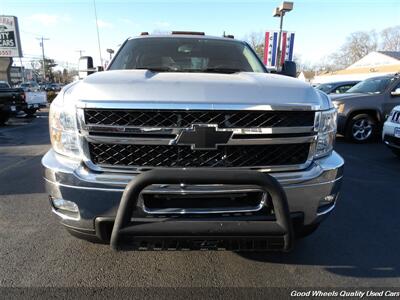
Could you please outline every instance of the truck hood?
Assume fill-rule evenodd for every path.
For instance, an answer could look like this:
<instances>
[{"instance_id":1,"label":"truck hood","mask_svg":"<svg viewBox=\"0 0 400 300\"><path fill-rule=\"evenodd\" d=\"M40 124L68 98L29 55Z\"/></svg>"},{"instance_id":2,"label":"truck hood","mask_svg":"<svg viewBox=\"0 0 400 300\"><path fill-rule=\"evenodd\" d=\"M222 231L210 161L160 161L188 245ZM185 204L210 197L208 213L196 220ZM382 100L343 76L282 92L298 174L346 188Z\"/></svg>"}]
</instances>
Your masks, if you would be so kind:
<instances>
[{"instance_id":1,"label":"truck hood","mask_svg":"<svg viewBox=\"0 0 400 300\"><path fill-rule=\"evenodd\" d=\"M266 105L292 108L297 107L321 109L328 109L331 104L326 94L316 90L309 85L297 79L275 74L242 72L233 74L162 72L157 73L146 70L117 70L101 72L91 75L75 84L68 86L64 91L66 97L85 103L94 102L142 102L150 102L163 104L176 103L188 103L233 104L241 104L250 108L259 105Z\"/></svg>"}]
</instances>

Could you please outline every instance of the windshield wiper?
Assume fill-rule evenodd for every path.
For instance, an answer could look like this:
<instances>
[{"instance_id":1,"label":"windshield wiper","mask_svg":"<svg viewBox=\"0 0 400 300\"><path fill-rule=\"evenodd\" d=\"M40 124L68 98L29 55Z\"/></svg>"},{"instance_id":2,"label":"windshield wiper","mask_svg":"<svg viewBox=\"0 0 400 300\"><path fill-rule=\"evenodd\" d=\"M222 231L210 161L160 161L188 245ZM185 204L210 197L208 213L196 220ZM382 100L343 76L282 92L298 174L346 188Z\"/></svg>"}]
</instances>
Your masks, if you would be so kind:
<instances>
[{"instance_id":1,"label":"windshield wiper","mask_svg":"<svg viewBox=\"0 0 400 300\"><path fill-rule=\"evenodd\" d=\"M232 68L220 67L217 67L213 68L208 68L200 70L203 72L216 73L222 73L231 74L235 73L242 72L242 70L237 68Z\"/></svg>"},{"instance_id":2,"label":"windshield wiper","mask_svg":"<svg viewBox=\"0 0 400 300\"><path fill-rule=\"evenodd\" d=\"M148 66L150 67L138 67L134 69L141 70L148 70L152 72L195 72L216 73L221 73L230 74L237 73L242 71L241 69L231 68L218 67L214 68L198 69L182 69L180 70L176 68L172 67L158 66L152 67Z\"/></svg>"},{"instance_id":3,"label":"windshield wiper","mask_svg":"<svg viewBox=\"0 0 400 300\"><path fill-rule=\"evenodd\" d=\"M159 66L161 67L155 66L157 67L138 67L134 69L141 70L148 70L154 72L173 72L178 71L171 67L167 67Z\"/></svg>"}]
</instances>

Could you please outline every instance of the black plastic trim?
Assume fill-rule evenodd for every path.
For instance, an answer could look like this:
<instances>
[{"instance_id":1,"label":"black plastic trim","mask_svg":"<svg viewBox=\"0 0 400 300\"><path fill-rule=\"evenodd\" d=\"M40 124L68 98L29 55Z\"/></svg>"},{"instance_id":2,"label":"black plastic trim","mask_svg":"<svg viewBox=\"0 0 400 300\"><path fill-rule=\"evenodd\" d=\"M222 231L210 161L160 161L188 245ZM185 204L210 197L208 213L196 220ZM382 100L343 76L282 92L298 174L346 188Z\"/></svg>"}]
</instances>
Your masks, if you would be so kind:
<instances>
[{"instance_id":1,"label":"black plastic trim","mask_svg":"<svg viewBox=\"0 0 400 300\"><path fill-rule=\"evenodd\" d=\"M278 181L270 175L256 171L246 170L228 171L224 170L183 168L184 169L165 169L159 168L140 174L128 184L124 192L118 209L110 240L111 249L120 250L124 248L122 243L124 235L131 239L135 236L161 236L165 237L172 236L208 236L213 238L232 237L238 236L242 237L261 236L281 236L283 241L280 251L288 251L292 248L294 239L293 228L285 193ZM276 221L255 221L251 222L245 221L222 221L206 222L193 220L183 221L150 222L148 223L132 221L132 216L137 204L141 191L148 186L154 184L233 184L256 185L271 196Z\"/></svg>"}]
</instances>

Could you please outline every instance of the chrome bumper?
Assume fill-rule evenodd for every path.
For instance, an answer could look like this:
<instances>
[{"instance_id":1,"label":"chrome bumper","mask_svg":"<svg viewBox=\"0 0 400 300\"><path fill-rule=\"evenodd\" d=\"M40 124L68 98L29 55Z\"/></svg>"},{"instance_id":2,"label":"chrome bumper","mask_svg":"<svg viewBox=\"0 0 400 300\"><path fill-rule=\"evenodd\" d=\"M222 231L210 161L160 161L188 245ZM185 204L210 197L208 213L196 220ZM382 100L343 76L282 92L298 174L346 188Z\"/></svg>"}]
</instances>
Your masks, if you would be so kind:
<instances>
[{"instance_id":1,"label":"chrome bumper","mask_svg":"<svg viewBox=\"0 0 400 300\"><path fill-rule=\"evenodd\" d=\"M71 217L61 213L53 207L53 212L60 216L63 224L69 227L85 230L89 232L94 231L94 221L96 217L115 217L125 186L137 175L121 173L103 173L90 171L87 167L80 163L61 156L51 150L43 157L42 161L45 171L44 177L47 191L50 197L72 201L76 203L79 208L79 217ZM304 225L320 222L323 217L333 210L336 200L328 206L320 207L320 201L330 194L337 197L342 179L344 162L341 156L334 152L329 156L315 161L306 169L301 171L269 173L281 184L287 196L290 213L302 213L304 217ZM185 187L183 192L201 192L205 189L209 192L224 192L233 188L222 185L210 185L206 186L195 186ZM176 185L156 185L148 188L144 191L150 193L169 192L182 192L182 186ZM249 189L249 186L236 186L235 190Z\"/></svg>"},{"instance_id":2,"label":"chrome bumper","mask_svg":"<svg viewBox=\"0 0 400 300\"><path fill-rule=\"evenodd\" d=\"M400 138L396 137L395 136L395 130L396 128L400 128L400 123L395 123L390 121L386 121L383 128L382 135L382 139L385 144L390 148L395 149L400 149Z\"/></svg>"}]
</instances>

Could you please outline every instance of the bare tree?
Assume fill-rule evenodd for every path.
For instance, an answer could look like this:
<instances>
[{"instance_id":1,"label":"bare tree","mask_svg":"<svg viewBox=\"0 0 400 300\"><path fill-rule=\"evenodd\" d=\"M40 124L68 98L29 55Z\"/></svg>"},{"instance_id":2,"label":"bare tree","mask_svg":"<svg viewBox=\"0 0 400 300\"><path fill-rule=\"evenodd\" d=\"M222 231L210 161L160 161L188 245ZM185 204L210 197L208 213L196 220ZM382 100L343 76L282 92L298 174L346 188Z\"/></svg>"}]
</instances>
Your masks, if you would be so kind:
<instances>
[{"instance_id":1,"label":"bare tree","mask_svg":"<svg viewBox=\"0 0 400 300\"><path fill-rule=\"evenodd\" d=\"M400 51L400 26L393 26L395 27L391 27L384 29L381 33L381 40L382 38L381 45L381 49L387 51Z\"/></svg>"},{"instance_id":2,"label":"bare tree","mask_svg":"<svg viewBox=\"0 0 400 300\"><path fill-rule=\"evenodd\" d=\"M345 42L337 53L334 53L331 57L333 62L336 67L340 68L344 68L354 63L369 53L378 49L378 39L375 31L367 32L361 31L352 33L347 37Z\"/></svg>"},{"instance_id":3,"label":"bare tree","mask_svg":"<svg viewBox=\"0 0 400 300\"><path fill-rule=\"evenodd\" d=\"M248 35L247 35L245 39L254 50L261 59L263 59L264 53L264 46L265 42L264 40L264 36L263 32L253 32Z\"/></svg>"}]
</instances>

